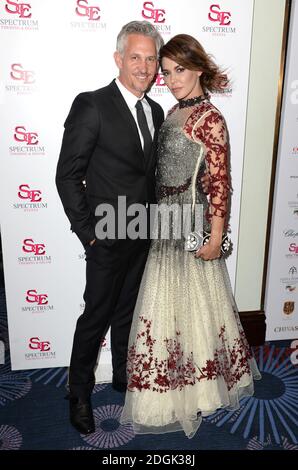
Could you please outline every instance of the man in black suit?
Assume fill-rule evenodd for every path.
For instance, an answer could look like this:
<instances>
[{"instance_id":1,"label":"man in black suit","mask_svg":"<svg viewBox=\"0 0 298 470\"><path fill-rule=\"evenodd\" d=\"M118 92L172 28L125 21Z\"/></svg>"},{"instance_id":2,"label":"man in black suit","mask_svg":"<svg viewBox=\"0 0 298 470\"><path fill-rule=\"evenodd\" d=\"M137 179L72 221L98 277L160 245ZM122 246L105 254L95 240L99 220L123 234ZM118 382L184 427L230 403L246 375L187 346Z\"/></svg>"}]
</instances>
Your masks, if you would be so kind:
<instances>
[{"instance_id":1,"label":"man in black suit","mask_svg":"<svg viewBox=\"0 0 298 470\"><path fill-rule=\"evenodd\" d=\"M90 398L95 381L94 371L101 341L111 326L111 340L113 375L112 387L119 391L126 391L126 363L128 339L133 312L150 242L149 237L145 239L124 239L119 236L102 239L96 237L96 207L103 203L109 203L118 212L118 196L125 196L127 205L139 203L147 207L155 198L155 174L157 135L164 118L162 108L145 94L155 77L158 66L158 53L163 41L156 29L148 22L133 21L124 26L117 37L117 50L113 56L119 69L119 77L107 86L92 92L82 93L75 98L65 124L65 130L57 169L56 184L66 213L71 223L71 228L78 236L85 248L86 254L86 287L84 295L85 305L84 313L78 319L75 332L69 372L70 404L70 417L72 425L80 432L86 434L93 432L95 428Z\"/></svg>"}]
</instances>

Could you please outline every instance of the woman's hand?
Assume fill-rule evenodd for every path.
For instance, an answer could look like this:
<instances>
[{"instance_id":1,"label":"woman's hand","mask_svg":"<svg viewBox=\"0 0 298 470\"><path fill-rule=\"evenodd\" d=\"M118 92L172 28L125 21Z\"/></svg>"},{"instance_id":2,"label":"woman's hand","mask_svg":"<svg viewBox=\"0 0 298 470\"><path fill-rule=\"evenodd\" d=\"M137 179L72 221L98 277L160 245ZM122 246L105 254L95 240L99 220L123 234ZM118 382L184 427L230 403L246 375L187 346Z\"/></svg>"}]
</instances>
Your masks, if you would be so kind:
<instances>
[{"instance_id":1,"label":"woman's hand","mask_svg":"<svg viewBox=\"0 0 298 470\"><path fill-rule=\"evenodd\" d=\"M210 190L210 178L209 173L205 170L204 174L201 178L201 183L203 191L205 194L209 194Z\"/></svg>"},{"instance_id":2,"label":"woman's hand","mask_svg":"<svg viewBox=\"0 0 298 470\"><path fill-rule=\"evenodd\" d=\"M195 254L195 258L200 258L206 261L211 260L213 260L219 258L221 254L221 245L217 243L213 243L209 241L209 242L202 246Z\"/></svg>"}]
</instances>

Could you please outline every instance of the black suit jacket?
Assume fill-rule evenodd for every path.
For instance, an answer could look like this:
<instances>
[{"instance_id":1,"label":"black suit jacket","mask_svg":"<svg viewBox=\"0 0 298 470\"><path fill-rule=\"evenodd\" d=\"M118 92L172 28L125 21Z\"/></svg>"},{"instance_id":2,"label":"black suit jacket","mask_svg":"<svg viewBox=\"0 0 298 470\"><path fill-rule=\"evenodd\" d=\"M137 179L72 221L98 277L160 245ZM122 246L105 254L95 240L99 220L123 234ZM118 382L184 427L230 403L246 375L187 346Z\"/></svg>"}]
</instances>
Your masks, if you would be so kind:
<instances>
[{"instance_id":1,"label":"black suit jacket","mask_svg":"<svg viewBox=\"0 0 298 470\"><path fill-rule=\"evenodd\" d=\"M151 155L146 162L135 121L115 81L107 86L92 92L81 93L75 98L65 123L65 128L60 155L57 168L56 181L58 191L66 213L71 223L71 229L77 234L83 245L95 238L95 219L94 215L97 205L101 203L110 203L117 209L118 196L127 196L127 204L135 203L154 202L155 198L155 178L157 135L164 118L163 109L146 95L147 100L151 107L155 131ZM85 179L86 185L82 184Z\"/></svg>"}]
</instances>

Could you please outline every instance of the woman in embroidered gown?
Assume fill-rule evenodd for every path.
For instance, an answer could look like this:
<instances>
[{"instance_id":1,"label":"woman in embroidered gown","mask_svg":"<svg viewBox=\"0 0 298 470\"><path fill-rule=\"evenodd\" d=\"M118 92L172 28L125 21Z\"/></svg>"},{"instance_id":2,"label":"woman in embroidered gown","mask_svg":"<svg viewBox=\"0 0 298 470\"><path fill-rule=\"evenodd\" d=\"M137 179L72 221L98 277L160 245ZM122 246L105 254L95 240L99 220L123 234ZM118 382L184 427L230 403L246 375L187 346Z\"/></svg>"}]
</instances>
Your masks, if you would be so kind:
<instances>
[{"instance_id":1,"label":"woman in embroidered gown","mask_svg":"<svg viewBox=\"0 0 298 470\"><path fill-rule=\"evenodd\" d=\"M208 198L201 189L199 177L195 179L195 202L204 205L204 229L212 232L209 242L194 253L185 250L185 239L157 239L152 242L135 309L129 343L127 371L128 385L121 423L132 423L136 433L159 433L181 430L190 438L194 435L204 417L224 407L230 410L239 408L239 399L254 392L253 379L260 376L240 323L224 259L220 257L221 238L225 227L228 198L230 190L227 156L228 152L227 131L223 116L210 102L207 93L222 89L227 83L226 78L197 41L189 35L178 35L171 39L161 50L161 66L166 84L178 102L170 111L160 131L157 171L157 204L192 204L192 179L197 167L199 176L207 167L210 181L210 193Z\"/></svg>"}]
</instances>

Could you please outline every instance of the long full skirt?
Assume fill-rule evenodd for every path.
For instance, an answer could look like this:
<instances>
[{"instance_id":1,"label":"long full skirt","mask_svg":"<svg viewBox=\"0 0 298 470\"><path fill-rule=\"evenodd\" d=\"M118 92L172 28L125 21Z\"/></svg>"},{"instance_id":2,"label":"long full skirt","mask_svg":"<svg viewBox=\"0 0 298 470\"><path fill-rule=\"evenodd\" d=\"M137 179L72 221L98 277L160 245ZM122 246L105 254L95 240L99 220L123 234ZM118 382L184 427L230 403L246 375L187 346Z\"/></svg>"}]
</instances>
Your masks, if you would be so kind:
<instances>
[{"instance_id":1,"label":"long full skirt","mask_svg":"<svg viewBox=\"0 0 298 470\"><path fill-rule=\"evenodd\" d=\"M239 408L240 397L254 394L253 378L258 379L260 375L243 331L233 296L228 273L224 259L205 261L182 249L172 241L159 240L153 242L146 265L135 309L129 342L127 374L128 374L128 387L121 419L121 423L132 423L135 433L160 433L183 430L188 437L192 437L196 432L204 416L208 416L220 408L232 410Z\"/></svg>"}]
</instances>

